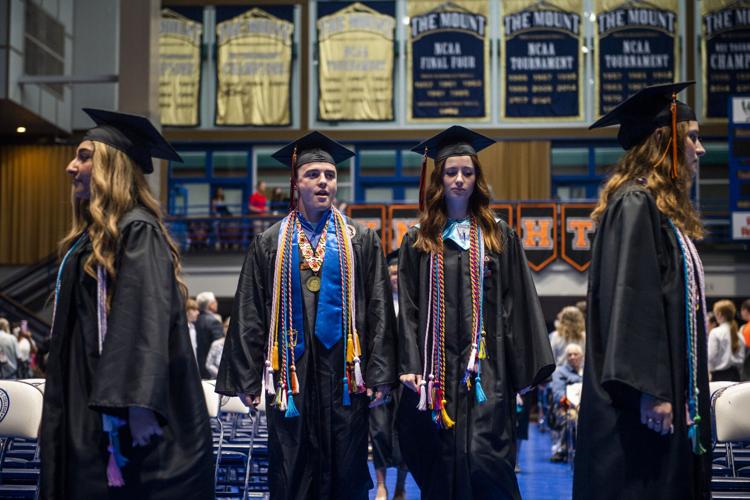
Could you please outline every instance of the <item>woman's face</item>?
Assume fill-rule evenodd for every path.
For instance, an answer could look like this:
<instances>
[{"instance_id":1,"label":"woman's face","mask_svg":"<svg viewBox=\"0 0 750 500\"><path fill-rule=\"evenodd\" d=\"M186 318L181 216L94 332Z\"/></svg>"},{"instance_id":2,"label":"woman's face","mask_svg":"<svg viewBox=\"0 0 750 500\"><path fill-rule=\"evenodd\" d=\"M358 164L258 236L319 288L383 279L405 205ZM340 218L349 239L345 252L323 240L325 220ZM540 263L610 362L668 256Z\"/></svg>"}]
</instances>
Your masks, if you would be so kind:
<instances>
[{"instance_id":1,"label":"woman's face","mask_svg":"<svg viewBox=\"0 0 750 500\"><path fill-rule=\"evenodd\" d=\"M470 197L473 192L476 180L475 169L473 162L470 156L454 156L446 159L443 170L443 185L445 194L446 202L462 202L467 203Z\"/></svg>"},{"instance_id":2,"label":"woman's face","mask_svg":"<svg viewBox=\"0 0 750 500\"><path fill-rule=\"evenodd\" d=\"M691 174L691 178L697 174L698 170L698 164L699 158L705 154L705 150L700 139L699 126L697 121L688 121L688 129L685 141L685 159L688 170Z\"/></svg>"},{"instance_id":3,"label":"woman's face","mask_svg":"<svg viewBox=\"0 0 750 500\"><path fill-rule=\"evenodd\" d=\"M73 189L76 198L81 199L90 199L90 185L91 173L93 166L93 161L94 145L92 141L84 141L78 146L74 159L70 162L66 168L66 172L72 177Z\"/></svg>"}]
</instances>

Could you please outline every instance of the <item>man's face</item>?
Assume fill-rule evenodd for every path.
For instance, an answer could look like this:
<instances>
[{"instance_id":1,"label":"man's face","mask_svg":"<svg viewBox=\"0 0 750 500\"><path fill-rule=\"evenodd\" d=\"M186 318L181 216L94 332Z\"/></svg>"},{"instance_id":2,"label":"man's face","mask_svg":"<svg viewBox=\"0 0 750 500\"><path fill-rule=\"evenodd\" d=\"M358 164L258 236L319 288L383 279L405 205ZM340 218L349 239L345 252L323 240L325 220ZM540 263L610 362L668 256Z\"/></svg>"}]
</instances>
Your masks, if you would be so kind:
<instances>
[{"instance_id":1,"label":"man's face","mask_svg":"<svg viewBox=\"0 0 750 500\"><path fill-rule=\"evenodd\" d=\"M320 213L330 208L337 192L337 176L336 167L330 163L324 162L312 162L303 165L298 169L297 183L297 187L301 204L307 213Z\"/></svg>"},{"instance_id":2,"label":"man's face","mask_svg":"<svg viewBox=\"0 0 750 500\"><path fill-rule=\"evenodd\" d=\"M583 356L582 352L576 349L574 349L567 352L567 361L572 368L576 370L580 370L582 365L583 360Z\"/></svg>"},{"instance_id":3,"label":"man's face","mask_svg":"<svg viewBox=\"0 0 750 500\"><path fill-rule=\"evenodd\" d=\"M187 311L187 315L188 321L193 322L197 321L199 314L199 310L197 309L188 309Z\"/></svg>"},{"instance_id":4,"label":"man's face","mask_svg":"<svg viewBox=\"0 0 750 500\"><path fill-rule=\"evenodd\" d=\"M209 303L208 308L212 313L216 313L218 309L218 303L217 301L213 301Z\"/></svg>"},{"instance_id":5,"label":"man's face","mask_svg":"<svg viewBox=\"0 0 750 500\"><path fill-rule=\"evenodd\" d=\"M393 293L398 293L398 266L395 264L389 266L389 275Z\"/></svg>"},{"instance_id":6,"label":"man's face","mask_svg":"<svg viewBox=\"0 0 750 500\"><path fill-rule=\"evenodd\" d=\"M741 308L740 313L741 317L744 322L750 322L750 309Z\"/></svg>"}]
</instances>

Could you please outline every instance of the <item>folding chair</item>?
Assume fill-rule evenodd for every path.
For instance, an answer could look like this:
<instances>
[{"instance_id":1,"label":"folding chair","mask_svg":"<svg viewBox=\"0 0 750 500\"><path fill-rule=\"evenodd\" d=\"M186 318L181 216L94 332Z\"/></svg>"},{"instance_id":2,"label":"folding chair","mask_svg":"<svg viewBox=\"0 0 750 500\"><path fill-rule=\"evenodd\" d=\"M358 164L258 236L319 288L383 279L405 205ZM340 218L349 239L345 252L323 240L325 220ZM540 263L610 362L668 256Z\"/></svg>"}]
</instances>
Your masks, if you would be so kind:
<instances>
[{"instance_id":1,"label":"folding chair","mask_svg":"<svg viewBox=\"0 0 750 500\"><path fill-rule=\"evenodd\" d=\"M726 443L726 451L727 465L731 471L733 477L737 477L733 449L733 442L750 440L750 399L750 383L736 383L727 385L713 392L711 399L715 429L715 438L717 442Z\"/></svg>"},{"instance_id":2,"label":"folding chair","mask_svg":"<svg viewBox=\"0 0 750 500\"><path fill-rule=\"evenodd\" d=\"M39 389L30 384L12 380L0 380L0 437L4 439L0 451L0 469L4 463L6 456L13 440L21 438L31 440L37 440L42 415L43 395ZM0 498L36 498L38 491L38 474L34 485L8 485L0 484Z\"/></svg>"},{"instance_id":3,"label":"folding chair","mask_svg":"<svg viewBox=\"0 0 750 500\"><path fill-rule=\"evenodd\" d=\"M570 405L566 413L566 433L568 457L568 462L572 470L574 468L575 446L577 431L577 421L578 409L580 405L582 388L582 383L569 384L566 388L566 398Z\"/></svg>"}]
</instances>

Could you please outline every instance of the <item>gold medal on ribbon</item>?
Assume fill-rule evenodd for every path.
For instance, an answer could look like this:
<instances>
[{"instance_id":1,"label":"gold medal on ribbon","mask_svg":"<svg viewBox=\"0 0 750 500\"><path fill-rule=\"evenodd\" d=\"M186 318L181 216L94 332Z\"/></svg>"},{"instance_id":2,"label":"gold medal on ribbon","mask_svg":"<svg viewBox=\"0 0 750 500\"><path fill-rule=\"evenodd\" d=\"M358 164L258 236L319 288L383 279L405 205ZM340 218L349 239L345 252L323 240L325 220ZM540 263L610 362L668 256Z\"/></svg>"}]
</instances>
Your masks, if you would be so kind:
<instances>
[{"instance_id":1,"label":"gold medal on ribbon","mask_svg":"<svg viewBox=\"0 0 750 500\"><path fill-rule=\"evenodd\" d=\"M321 286L321 280L319 276L313 275L306 280L306 286L309 291L316 293L320 290Z\"/></svg>"}]
</instances>

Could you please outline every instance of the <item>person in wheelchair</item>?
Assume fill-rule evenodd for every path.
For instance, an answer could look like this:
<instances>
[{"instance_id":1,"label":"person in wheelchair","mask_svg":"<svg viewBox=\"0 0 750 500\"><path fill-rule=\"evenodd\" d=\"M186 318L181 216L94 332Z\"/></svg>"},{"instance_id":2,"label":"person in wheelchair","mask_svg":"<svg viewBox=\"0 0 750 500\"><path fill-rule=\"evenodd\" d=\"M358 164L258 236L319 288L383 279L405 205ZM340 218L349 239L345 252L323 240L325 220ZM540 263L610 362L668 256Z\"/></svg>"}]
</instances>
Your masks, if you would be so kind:
<instances>
[{"instance_id":1,"label":"person in wheelchair","mask_svg":"<svg viewBox=\"0 0 750 500\"><path fill-rule=\"evenodd\" d=\"M568 386L574 384L582 382L584 354L580 345L572 343L565 348L565 362L554 371L552 381L552 415L555 417L551 419L550 425L554 425L553 429L558 432L553 434L553 454L550 460L554 462L567 462L567 441L563 432L567 419L577 417L577 406L567 399L566 391Z\"/></svg>"}]
</instances>

